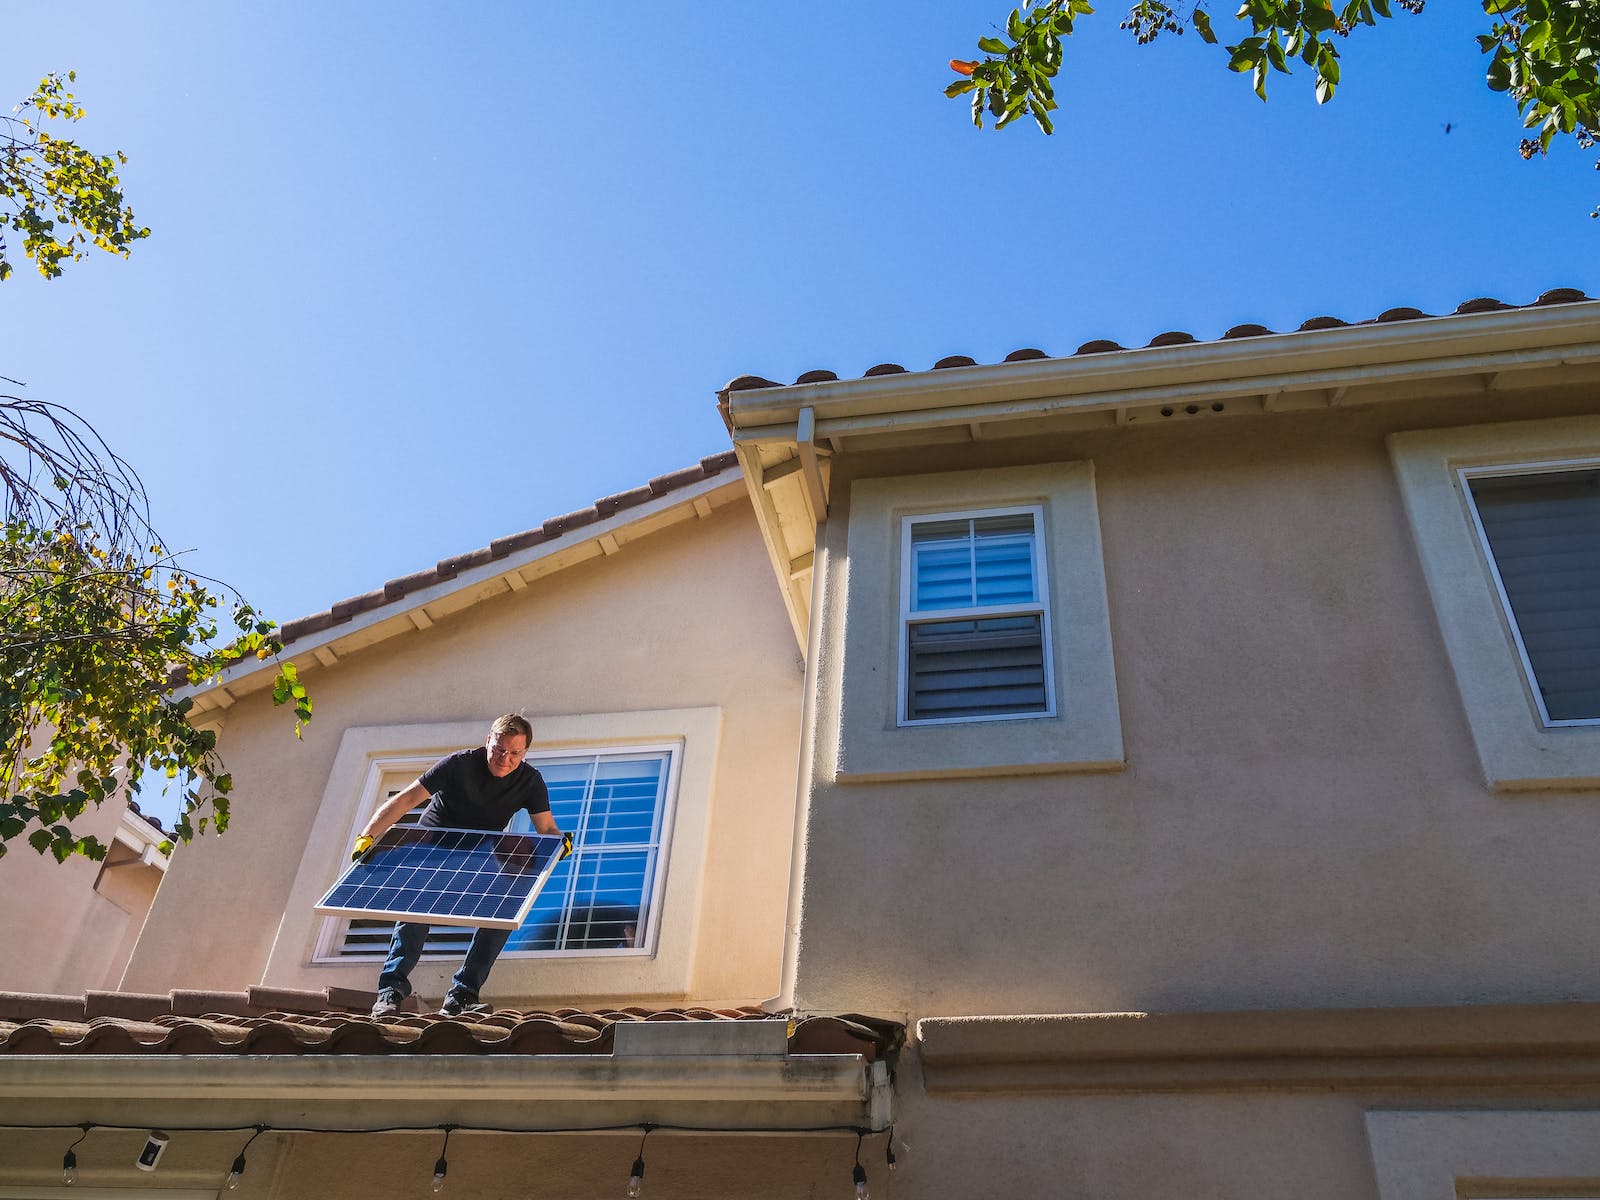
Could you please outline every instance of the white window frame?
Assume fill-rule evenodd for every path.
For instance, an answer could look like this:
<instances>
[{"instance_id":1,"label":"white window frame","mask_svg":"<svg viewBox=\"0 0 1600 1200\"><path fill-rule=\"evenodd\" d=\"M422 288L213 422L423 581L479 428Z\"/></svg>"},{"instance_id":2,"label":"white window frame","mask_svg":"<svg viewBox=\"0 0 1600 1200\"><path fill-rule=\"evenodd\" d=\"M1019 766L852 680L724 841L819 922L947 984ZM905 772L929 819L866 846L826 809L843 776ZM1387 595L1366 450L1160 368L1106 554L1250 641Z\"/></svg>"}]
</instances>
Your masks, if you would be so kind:
<instances>
[{"instance_id":1,"label":"white window frame","mask_svg":"<svg viewBox=\"0 0 1600 1200\"><path fill-rule=\"evenodd\" d=\"M1423 574L1486 781L1500 791L1600 789L1600 723L1546 724L1522 656L1467 485L1471 473L1573 469L1572 465L1600 461L1600 415L1401 432L1390 435L1387 442Z\"/></svg>"},{"instance_id":2,"label":"white window frame","mask_svg":"<svg viewBox=\"0 0 1600 1200\"><path fill-rule=\"evenodd\" d=\"M662 797L656 811L654 846L650 860L651 882L646 907L646 926L634 947L588 948L549 950L503 950L499 960L653 957L658 942L670 855L670 840L683 755L681 742L661 742L648 744L529 751L526 761L537 768L542 763L634 755L643 756L667 755ZM400 755L374 758L350 836L351 842L386 795L396 794L391 782L404 777L407 785L439 760L436 756ZM381 956L350 954L344 948L350 918L326 917L319 928L312 963L320 965L381 964ZM458 961L465 947L425 952L420 961Z\"/></svg>"},{"instance_id":3,"label":"white window frame","mask_svg":"<svg viewBox=\"0 0 1600 1200\"><path fill-rule=\"evenodd\" d=\"M1044 512L1042 504L906 515L901 520L901 559L898 682L898 722L901 727L1048 718L1056 715L1056 707L1048 580L1045 551ZM1046 700L1046 708L1038 711L913 719L909 714L909 640L911 624L1036 614L1040 616ZM1030 549L1036 597L1032 602L1016 605L979 605L950 609L913 611L914 578L912 531L916 524L1010 516L1030 514L1033 521Z\"/></svg>"},{"instance_id":4,"label":"white window frame","mask_svg":"<svg viewBox=\"0 0 1600 1200\"><path fill-rule=\"evenodd\" d=\"M1588 718L1551 719L1514 611L1470 485L1472 480L1480 478L1530 477L1535 475L1600 470L1600 456L1553 462L1521 463L1503 466L1458 467L1462 489L1485 561L1491 574L1504 618L1515 644L1531 699L1535 706L1542 725L1547 728L1600 726L1600 715Z\"/></svg>"}]
</instances>

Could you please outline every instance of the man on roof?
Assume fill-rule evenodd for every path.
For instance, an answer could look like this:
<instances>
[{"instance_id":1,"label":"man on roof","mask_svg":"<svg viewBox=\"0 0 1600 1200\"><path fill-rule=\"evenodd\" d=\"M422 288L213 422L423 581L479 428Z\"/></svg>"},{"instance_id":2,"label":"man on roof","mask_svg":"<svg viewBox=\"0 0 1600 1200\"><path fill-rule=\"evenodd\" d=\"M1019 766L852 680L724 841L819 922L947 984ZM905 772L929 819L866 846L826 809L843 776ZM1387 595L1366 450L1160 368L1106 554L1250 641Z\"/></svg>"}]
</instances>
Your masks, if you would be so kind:
<instances>
[{"instance_id":1,"label":"man on roof","mask_svg":"<svg viewBox=\"0 0 1600 1200\"><path fill-rule=\"evenodd\" d=\"M519 809L528 812L537 833L550 835L562 833L550 811L547 786L538 770L523 761L533 732L528 721L519 714L507 714L493 721L484 745L456 752L435 763L423 775L378 808L355 841L353 860L369 852L375 840L418 805L427 802L418 823L423 826L501 831ZM379 977L379 990L372 1017L395 1015L412 990L408 975L421 956L430 927L427 923L399 922L395 927L388 955ZM478 1002L481 988L512 931L477 927L465 957L438 1012L454 1017Z\"/></svg>"}]
</instances>

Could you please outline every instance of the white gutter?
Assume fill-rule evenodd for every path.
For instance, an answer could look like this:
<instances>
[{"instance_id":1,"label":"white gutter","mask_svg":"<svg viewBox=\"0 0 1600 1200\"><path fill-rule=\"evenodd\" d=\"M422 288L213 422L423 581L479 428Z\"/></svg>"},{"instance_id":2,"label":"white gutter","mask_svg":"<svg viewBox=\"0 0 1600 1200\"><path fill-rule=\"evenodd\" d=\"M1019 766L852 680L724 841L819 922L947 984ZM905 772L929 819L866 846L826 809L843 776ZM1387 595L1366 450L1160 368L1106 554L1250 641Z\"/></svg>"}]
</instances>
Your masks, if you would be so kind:
<instances>
[{"instance_id":1,"label":"white gutter","mask_svg":"<svg viewBox=\"0 0 1600 1200\"><path fill-rule=\"evenodd\" d=\"M164 1123L316 1125L345 1129L444 1123L560 1127L653 1123L777 1130L866 1123L873 1109L873 1070L857 1055L754 1056L674 1055L621 1058L609 1055L327 1055L250 1056L84 1055L15 1055L0 1059L0 1121L120 1123L136 1110L141 1121Z\"/></svg>"}]
</instances>

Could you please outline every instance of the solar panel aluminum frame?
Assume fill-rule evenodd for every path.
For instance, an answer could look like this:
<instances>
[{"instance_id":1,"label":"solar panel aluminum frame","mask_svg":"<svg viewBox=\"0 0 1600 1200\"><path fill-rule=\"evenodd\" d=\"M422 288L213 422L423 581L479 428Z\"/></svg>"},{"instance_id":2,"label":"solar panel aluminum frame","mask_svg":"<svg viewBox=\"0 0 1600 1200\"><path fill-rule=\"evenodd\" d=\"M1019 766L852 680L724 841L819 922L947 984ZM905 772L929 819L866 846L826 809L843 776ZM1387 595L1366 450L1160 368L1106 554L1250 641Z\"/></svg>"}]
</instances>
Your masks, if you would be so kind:
<instances>
[{"instance_id":1,"label":"solar panel aluminum frame","mask_svg":"<svg viewBox=\"0 0 1600 1200\"><path fill-rule=\"evenodd\" d=\"M384 833L365 856L350 865L314 907L316 913L328 916L394 920L428 924L513 930L521 926L564 854L564 836L412 825L394 827ZM410 902L428 895L453 897L448 904L426 905ZM454 881L482 885L448 890L439 881L447 874ZM479 869L486 856L506 868L488 872ZM476 899L478 911L458 911L469 899ZM492 902L499 916L483 916L483 905ZM519 899L513 911L508 908L513 893ZM455 847L438 844L452 841L469 843ZM464 870L471 879L459 880Z\"/></svg>"}]
</instances>

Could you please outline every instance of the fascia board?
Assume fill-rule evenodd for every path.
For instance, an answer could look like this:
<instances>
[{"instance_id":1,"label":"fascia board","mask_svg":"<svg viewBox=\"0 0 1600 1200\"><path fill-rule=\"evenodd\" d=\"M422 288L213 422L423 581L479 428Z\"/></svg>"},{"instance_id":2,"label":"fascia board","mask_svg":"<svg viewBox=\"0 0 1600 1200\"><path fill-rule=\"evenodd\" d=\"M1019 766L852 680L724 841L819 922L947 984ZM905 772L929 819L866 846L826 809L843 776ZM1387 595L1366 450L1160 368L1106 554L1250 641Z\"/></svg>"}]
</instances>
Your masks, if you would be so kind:
<instances>
[{"instance_id":1,"label":"fascia board","mask_svg":"<svg viewBox=\"0 0 1600 1200\"><path fill-rule=\"evenodd\" d=\"M301 637L285 648L285 657L294 660L303 670L310 667L319 648L337 649L339 643L366 629L410 614L459 593L467 591L608 535L616 535L679 507L692 508L695 500L725 490L731 493L745 489L742 480L721 474L675 489L656 498L628 508L558 538L464 571L451 578L409 593L390 604L383 605L321 631ZM201 698L256 675L277 670L274 662L251 660L231 667L206 684L175 689L174 698Z\"/></svg>"},{"instance_id":2,"label":"fascia board","mask_svg":"<svg viewBox=\"0 0 1600 1200\"><path fill-rule=\"evenodd\" d=\"M855 418L854 433L892 415L994 405L1083 398L1085 406L1116 407L1138 394L1140 402L1155 402L1166 389L1205 390L1207 385L1225 385L1235 392L1271 390L1299 379L1333 383L1349 375L1380 382L1386 371L1432 364L1435 371L1493 369L1499 360L1510 367L1600 356L1600 300L1552 307L1433 318L1084 355L748 390L729 395L728 411L736 442L753 441L789 426L788 439L803 407L815 410L818 438L841 431L838 423Z\"/></svg>"},{"instance_id":3,"label":"fascia board","mask_svg":"<svg viewBox=\"0 0 1600 1200\"><path fill-rule=\"evenodd\" d=\"M731 1114L748 1108L752 1128L797 1128L862 1120L869 1097L869 1068L859 1055L750 1056L670 1054L622 1059L606 1055L404 1055L196 1056L128 1055L16 1056L0 1061L0 1123L8 1108L35 1110L62 1105L84 1114L73 1119L106 1121L136 1102L143 1119L159 1123L168 1113L203 1112L219 1123L243 1116L245 1125L272 1117L273 1124L336 1124L339 1129L453 1123L498 1126L520 1123L513 1105L541 1104L540 1124L557 1111L581 1124L606 1125L646 1110L663 1123L676 1112L685 1124L706 1105Z\"/></svg>"}]
</instances>

